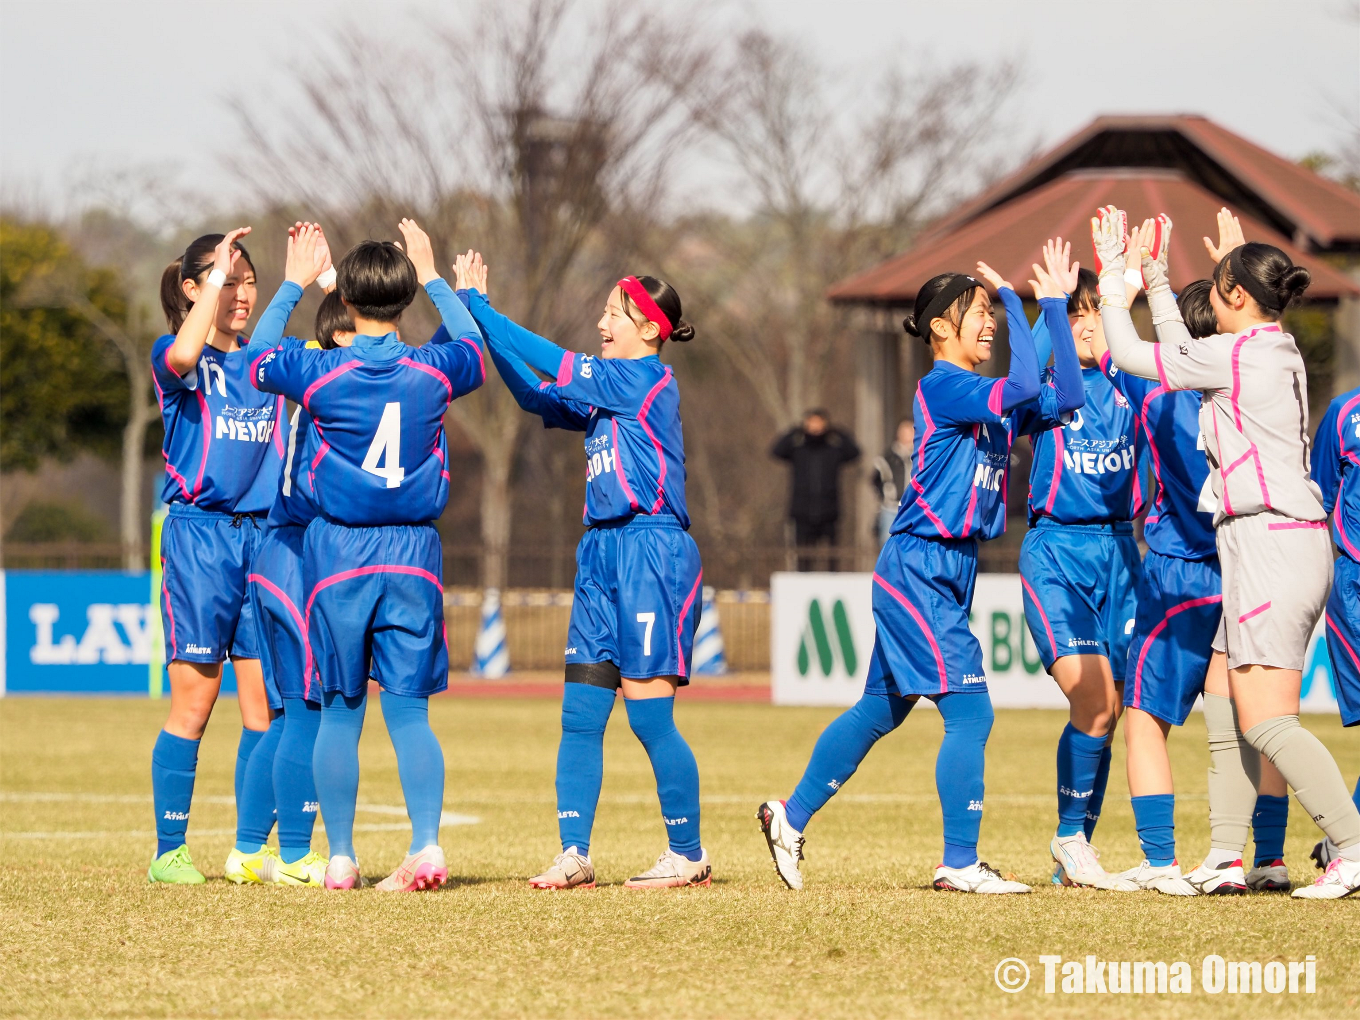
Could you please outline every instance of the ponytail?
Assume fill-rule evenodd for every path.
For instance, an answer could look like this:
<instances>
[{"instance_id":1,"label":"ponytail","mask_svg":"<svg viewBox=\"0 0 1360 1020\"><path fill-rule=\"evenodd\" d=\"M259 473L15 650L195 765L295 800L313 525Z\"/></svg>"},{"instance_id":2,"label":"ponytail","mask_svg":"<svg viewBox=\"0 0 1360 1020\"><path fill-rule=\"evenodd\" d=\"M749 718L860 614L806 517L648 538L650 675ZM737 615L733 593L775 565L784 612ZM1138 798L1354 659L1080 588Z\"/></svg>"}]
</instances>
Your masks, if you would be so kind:
<instances>
[{"instance_id":1,"label":"ponytail","mask_svg":"<svg viewBox=\"0 0 1360 1020\"><path fill-rule=\"evenodd\" d=\"M171 262L162 273L160 288L160 300L170 334L178 334L193 304L184 293L182 283L190 279L201 284L213 265L217 246L226 236L219 233L200 236L187 247L183 255ZM232 247L241 253L241 260L253 268L253 263L244 246L237 242Z\"/></svg>"},{"instance_id":2,"label":"ponytail","mask_svg":"<svg viewBox=\"0 0 1360 1020\"><path fill-rule=\"evenodd\" d=\"M160 283L160 299L169 333L177 335L191 306L182 289L181 282L182 257L177 257L163 271Z\"/></svg>"}]
</instances>

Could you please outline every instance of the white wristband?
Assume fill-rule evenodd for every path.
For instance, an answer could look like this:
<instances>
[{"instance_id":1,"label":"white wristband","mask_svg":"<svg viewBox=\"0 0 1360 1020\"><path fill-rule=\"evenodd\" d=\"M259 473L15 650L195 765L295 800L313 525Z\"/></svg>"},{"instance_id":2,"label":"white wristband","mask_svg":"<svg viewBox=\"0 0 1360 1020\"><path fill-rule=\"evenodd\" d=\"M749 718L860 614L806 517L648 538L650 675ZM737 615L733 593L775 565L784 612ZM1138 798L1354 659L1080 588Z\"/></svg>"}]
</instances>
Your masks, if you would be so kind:
<instances>
[{"instance_id":1,"label":"white wristband","mask_svg":"<svg viewBox=\"0 0 1360 1020\"><path fill-rule=\"evenodd\" d=\"M1125 270L1124 279L1128 286L1137 289L1143 289L1143 279L1141 269L1139 268L1130 267Z\"/></svg>"},{"instance_id":2,"label":"white wristband","mask_svg":"<svg viewBox=\"0 0 1360 1020\"><path fill-rule=\"evenodd\" d=\"M335 268L331 267L322 272L317 278L316 283L324 290L329 290L335 283L337 276L337 272Z\"/></svg>"},{"instance_id":3,"label":"white wristband","mask_svg":"<svg viewBox=\"0 0 1360 1020\"><path fill-rule=\"evenodd\" d=\"M219 288L223 287L228 277L224 271L215 268L209 274L206 281L207 285L215 286Z\"/></svg>"}]
</instances>

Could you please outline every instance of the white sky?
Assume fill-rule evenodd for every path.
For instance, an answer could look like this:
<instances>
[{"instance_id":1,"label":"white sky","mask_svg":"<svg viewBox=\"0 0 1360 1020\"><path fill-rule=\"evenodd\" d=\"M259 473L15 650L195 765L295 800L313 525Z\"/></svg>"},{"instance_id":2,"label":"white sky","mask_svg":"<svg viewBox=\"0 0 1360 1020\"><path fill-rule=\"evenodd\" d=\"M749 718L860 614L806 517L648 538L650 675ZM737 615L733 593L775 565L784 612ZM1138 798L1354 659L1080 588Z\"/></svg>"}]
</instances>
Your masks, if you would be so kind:
<instances>
[{"instance_id":1,"label":"white sky","mask_svg":"<svg viewBox=\"0 0 1360 1020\"><path fill-rule=\"evenodd\" d=\"M1024 135L1052 143L1101 112L1199 112L1290 158L1341 144L1346 119L1360 125L1360 23L1357 0L908 0L881 2L834 0L713 0L713 16L720 24L753 21L815 47L833 69L852 76L857 68L895 61L910 64L1021 56L1030 72L1015 109ZM287 58L341 22L374 32L400 31L412 15L455 9L448 4L363 0L229 0L205 3L182 0L4 0L0 5L0 188L67 199L73 184L97 171L155 167L197 190L229 197L233 183L219 159L239 136L227 102L231 96L266 108L287 78ZM1146 69L1137 85L1126 85L1125 66L1135 61Z\"/></svg>"}]
</instances>

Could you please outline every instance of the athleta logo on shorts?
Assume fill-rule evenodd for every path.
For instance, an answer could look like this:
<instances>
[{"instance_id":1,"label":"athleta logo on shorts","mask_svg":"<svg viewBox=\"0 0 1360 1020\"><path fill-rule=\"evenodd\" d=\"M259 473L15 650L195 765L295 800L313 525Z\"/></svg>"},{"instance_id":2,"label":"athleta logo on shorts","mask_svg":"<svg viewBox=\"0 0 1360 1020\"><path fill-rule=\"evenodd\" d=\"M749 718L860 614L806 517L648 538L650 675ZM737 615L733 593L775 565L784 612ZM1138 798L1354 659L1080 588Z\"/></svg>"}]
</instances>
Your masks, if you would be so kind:
<instances>
[{"instance_id":1,"label":"athleta logo on shorts","mask_svg":"<svg viewBox=\"0 0 1360 1020\"><path fill-rule=\"evenodd\" d=\"M986 674L965 674L962 679L962 685L986 683Z\"/></svg>"},{"instance_id":2,"label":"athleta logo on shorts","mask_svg":"<svg viewBox=\"0 0 1360 1020\"><path fill-rule=\"evenodd\" d=\"M163 815L163 819L169 821L187 821L190 813L167 810Z\"/></svg>"},{"instance_id":3,"label":"athleta logo on shorts","mask_svg":"<svg viewBox=\"0 0 1360 1020\"><path fill-rule=\"evenodd\" d=\"M1099 647L1099 642L1091 639L1073 637L1068 640L1068 647Z\"/></svg>"},{"instance_id":4,"label":"athleta logo on shorts","mask_svg":"<svg viewBox=\"0 0 1360 1020\"><path fill-rule=\"evenodd\" d=\"M187 644L184 650L186 654L213 654L213 650L211 647L194 644Z\"/></svg>"}]
</instances>

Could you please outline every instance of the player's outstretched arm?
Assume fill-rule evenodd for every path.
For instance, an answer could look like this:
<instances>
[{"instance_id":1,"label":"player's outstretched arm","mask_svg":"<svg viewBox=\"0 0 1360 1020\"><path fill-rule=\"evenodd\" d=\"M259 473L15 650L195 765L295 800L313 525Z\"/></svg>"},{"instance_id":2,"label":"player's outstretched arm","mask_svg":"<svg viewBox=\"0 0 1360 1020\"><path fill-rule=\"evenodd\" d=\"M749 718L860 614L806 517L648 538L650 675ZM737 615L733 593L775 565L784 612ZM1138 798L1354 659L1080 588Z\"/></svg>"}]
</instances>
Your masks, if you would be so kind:
<instances>
[{"instance_id":1,"label":"player's outstretched arm","mask_svg":"<svg viewBox=\"0 0 1360 1020\"><path fill-rule=\"evenodd\" d=\"M325 247L319 226L309 223L300 223L290 230L287 243L285 267L285 280L262 315L246 349L247 359L253 368L262 356L282 343L287 324L306 287L315 281L329 263L329 250ZM258 374L252 370L251 379L258 387Z\"/></svg>"},{"instance_id":2,"label":"player's outstretched arm","mask_svg":"<svg viewBox=\"0 0 1360 1020\"><path fill-rule=\"evenodd\" d=\"M1091 219L1093 245L1100 278L1101 318L1106 340L1113 363L1123 371L1147 379L1159 379L1156 345L1143 341L1138 335L1125 301L1127 297L1124 275L1126 267L1126 250L1129 241L1126 214L1112 205L1099 210L1097 216Z\"/></svg>"},{"instance_id":3,"label":"player's outstretched arm","mask_svg":"<svg viewBox=\"0 0 1360 1020\"><path fill-rule=\"evenodd\" d=\"M512 321L493 307L481 287L486 286L487 274L480 253L473 253L469 262L469 311L486 338L489 346L501 348L536 370L555 377L568 351Z\"/></svg>"},{"instance_id":4,"label":"player's outstretched arm","mask_svg":"<svg viewBox=\"0 0 1360 1020\"><path fill-rule=\"evenodd\" d=\"M468 341L480 350L482 344L482 334L475 321L448 283L439 275L430 238L413 219L405 218L399 224L405 243L405 251L415 267L418 281L432 300L451 339Z\"/></svg>"},{"instance_id":5,"label":"player's outstretched arm","mask_svg":"<svg viewBox=\"0 0 1360 1020\"><path fill-rule=\"evenodd\" d=\"M976 271L997 293L1006 311L1011 353L1009 370L999 390L999 404L994 409L998 414L1034 399L1040 392L1039 366L1033 338L1021 301L1010 283L1004 280L987 263L979 262Z\"/></svg>"},{"instance_id":6,"label":"player's outstretched arm","mask_svg":"<svg viewBox=\"0 0 1360 1020\"><path fill-rule=\"evenodd\" d=\"M1076 290L1080 265L1070 260L1071 245L1058 238L1047 241L1044 248L1044 267L1032 266L1036 274L1035 291L1039 299L1042 318L1053 341L1054 376L1053 381L1058 413L1065 415L1083 406L1085 402L1085 387L1067 312L1067 298Z\"/></svg>"},{"instance_id":7,"label":"player's outstretched arm","mask_svg":"<svg viewBox=\"0 0 1360 1020\"><path fill-rule=\"evenodd\" d=\"M217 312L218 301L223 284L235 267L242 253L233 246L239 239L249 233L251 228L247 226L229 231L215 249L213 267L207 278L197 289L194 301L165 357L166 364L181 377L194 370L212 331Z\"/></svg>"}]
</instances>

